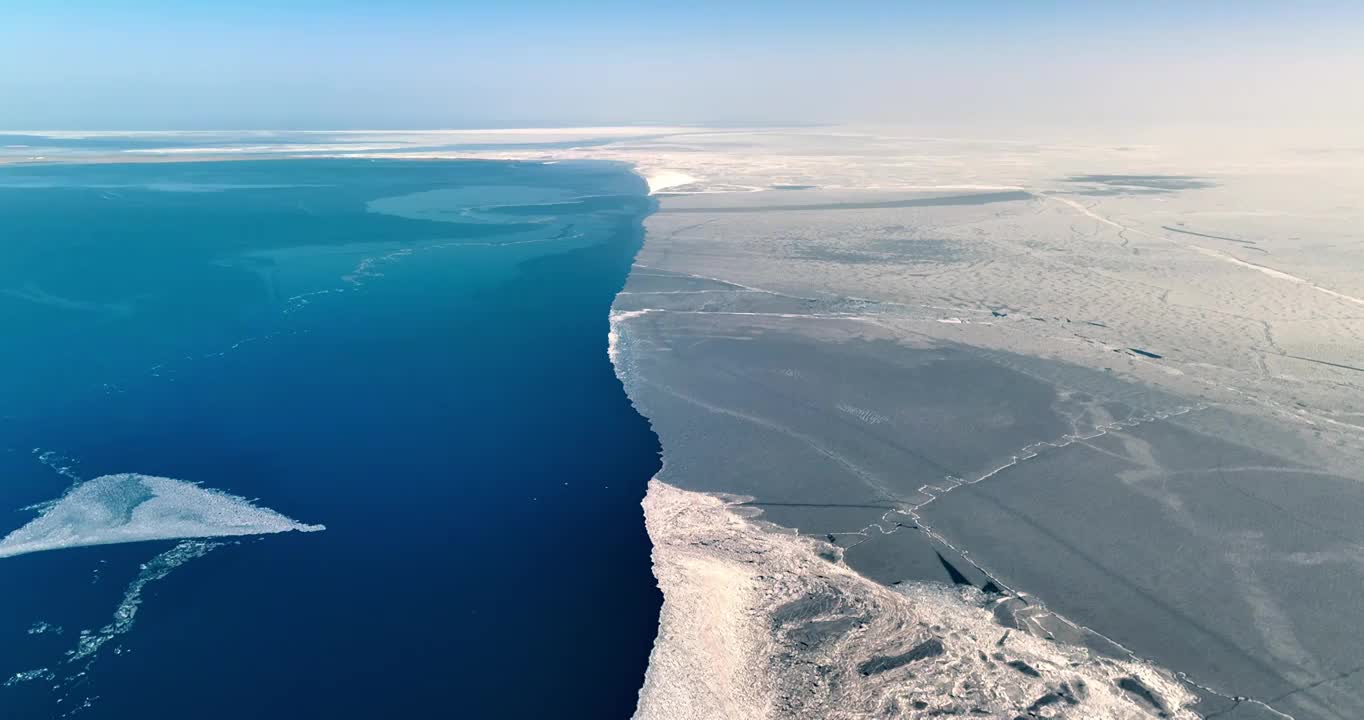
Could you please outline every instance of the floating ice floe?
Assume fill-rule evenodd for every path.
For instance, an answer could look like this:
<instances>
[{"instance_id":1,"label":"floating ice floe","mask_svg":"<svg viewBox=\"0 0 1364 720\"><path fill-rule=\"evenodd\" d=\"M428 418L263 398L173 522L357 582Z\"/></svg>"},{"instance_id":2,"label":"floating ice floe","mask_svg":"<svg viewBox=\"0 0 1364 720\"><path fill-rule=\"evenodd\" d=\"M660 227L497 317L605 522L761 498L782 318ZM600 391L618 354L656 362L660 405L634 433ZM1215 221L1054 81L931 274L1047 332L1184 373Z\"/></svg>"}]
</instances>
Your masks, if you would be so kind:
<instances>
[{"instance_id":1,"label":"floating ice floe","mask_svg":"<svg viewBox=\"0 0 1364 720\"><path fill-rule=\"evenodd\" d=\"M63 496L42 506L38 517L0 539L0 558L42 551L76 547L156 540L241 536L278 533L292 531L310 532L323 530L324 526L299 523L273 510L256 506L246 499L180 480L132 473L100 476L74 486Z\"/></svg>"}]
</instances>

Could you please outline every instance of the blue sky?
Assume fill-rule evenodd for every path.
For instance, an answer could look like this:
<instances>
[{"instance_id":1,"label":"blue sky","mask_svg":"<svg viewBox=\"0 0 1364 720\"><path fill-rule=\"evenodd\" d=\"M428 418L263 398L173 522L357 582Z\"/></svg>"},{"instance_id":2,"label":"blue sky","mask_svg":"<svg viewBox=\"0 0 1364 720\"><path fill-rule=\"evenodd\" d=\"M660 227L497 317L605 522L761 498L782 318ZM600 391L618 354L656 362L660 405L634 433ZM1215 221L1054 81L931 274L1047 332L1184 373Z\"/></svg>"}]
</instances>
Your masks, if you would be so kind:
<instances>
[{"instance_id":1,"label":"blue sky","mask_svg":"<svg viewBox=\"0 0 1364 720\"><path fill-rule=\"evenodd\" d=\"M905 122L939 125L983 123L1059 125L1221 123L1285 125L1364 121L1364 12L1354 3L1179 2L825 2L616 2L321 2L83 2L0 0L0 129L379 128L524 126L648 122Z\"/></svg>"}]
</instances>

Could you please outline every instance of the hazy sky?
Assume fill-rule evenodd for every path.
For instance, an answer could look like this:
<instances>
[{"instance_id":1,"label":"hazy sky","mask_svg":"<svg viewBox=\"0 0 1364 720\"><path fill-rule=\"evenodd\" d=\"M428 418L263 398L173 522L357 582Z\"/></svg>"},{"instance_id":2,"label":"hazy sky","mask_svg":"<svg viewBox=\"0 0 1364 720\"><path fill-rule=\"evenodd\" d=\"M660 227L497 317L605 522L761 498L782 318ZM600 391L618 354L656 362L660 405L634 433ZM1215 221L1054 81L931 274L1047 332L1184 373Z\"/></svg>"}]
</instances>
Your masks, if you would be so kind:
<instances>
[{"instance_id":1,"label":"hazy sky","mask_svg":"<svg viewBox=\"0 0 1364 720\"><path fill-rule=\"evenodd\" d=\"M763 2L737 0L528 2L298 1L252 2L0 0L0 129L393 128L524 126L647 122L688 123L865 121L997 127L1013 124L1092 127L1163 124L1232 124L1244 126L1364 127L1364 2L1104 2L946 1L939 3L848 0Z\"/></svg>"}]
</instances>

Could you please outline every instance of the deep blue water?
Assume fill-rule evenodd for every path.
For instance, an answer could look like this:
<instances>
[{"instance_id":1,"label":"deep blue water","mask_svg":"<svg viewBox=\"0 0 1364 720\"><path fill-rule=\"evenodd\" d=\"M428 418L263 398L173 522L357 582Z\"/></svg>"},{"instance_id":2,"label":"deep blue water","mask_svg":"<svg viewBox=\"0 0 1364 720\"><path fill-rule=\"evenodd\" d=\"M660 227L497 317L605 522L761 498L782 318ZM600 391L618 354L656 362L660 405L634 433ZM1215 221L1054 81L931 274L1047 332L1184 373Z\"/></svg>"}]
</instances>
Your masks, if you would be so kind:
<instances>
[{"instance_id":1,"label":"deep blue water","mask_svg":"<svg viewBox=\"0 0 1364 720\"><path fill-rule=\"evenodd\" d=\"M45 676L0 688L0 718L54 718L88 703L79 718L627 717L632 711L656 628L659 604L639 502L658 462L656 437L628 402L606 356L609 307L642 240L642 218L653 208L643 183L624 168L609 164L286 160L282 161L0 168L0 535L34 517L21 507L58 497L73 482L55 467L83 479L122 471L167 476L238 494L325 531L271 535L231 542L146 583L133 625L85 662L67 662L81 631L105 627L146 562L176 546L175 540L58 550L0 560L0 682L20 671L47 668ZM64 631L28 632L40 621Z\"/></svg>"}]
</instances>

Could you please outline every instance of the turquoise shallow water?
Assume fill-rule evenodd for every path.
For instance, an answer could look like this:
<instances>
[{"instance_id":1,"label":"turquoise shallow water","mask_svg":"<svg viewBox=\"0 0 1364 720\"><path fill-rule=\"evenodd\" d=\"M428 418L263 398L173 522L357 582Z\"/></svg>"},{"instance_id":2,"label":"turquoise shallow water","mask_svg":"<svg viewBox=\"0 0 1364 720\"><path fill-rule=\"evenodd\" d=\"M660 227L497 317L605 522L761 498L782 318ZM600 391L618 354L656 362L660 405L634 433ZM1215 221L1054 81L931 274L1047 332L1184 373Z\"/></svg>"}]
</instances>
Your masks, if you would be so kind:
<instances>
[{"instance_id":1,"label":"turquoise shallow water","mask_svg":"<svg viewBox=\"0 0 1364 720\"><path fill-rule=\"evenodd\" d=\"M229 540L219 545L168 540L38 552L0 561L0 682L0 715L7 717L278 717L378 717L394 713L462 717L622 717L631 713L655 630L659 604L639 502L658 463L656 438L626 398L605 354L609 307L642 240L641 220L653 207L642 181L618 165L285 159L281 161L0 168L0 345L0 534L33 519L28 506L58 497L74 482L121 471L171 477L230 492L326 531Z\"/></svg>"}]
</instances>

